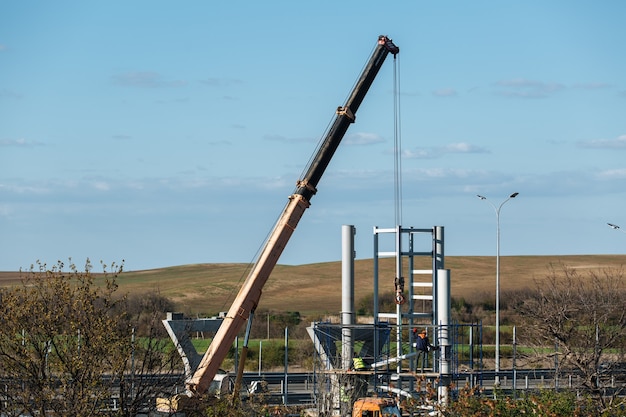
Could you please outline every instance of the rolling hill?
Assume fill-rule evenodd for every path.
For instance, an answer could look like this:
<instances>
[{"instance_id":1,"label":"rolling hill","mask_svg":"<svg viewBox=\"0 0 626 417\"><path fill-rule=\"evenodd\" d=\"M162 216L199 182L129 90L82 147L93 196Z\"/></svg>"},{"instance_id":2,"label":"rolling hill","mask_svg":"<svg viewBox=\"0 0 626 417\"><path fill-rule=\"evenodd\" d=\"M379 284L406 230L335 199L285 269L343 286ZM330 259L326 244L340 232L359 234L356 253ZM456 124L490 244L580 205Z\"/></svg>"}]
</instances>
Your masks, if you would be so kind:
<instances>
[{"instance_id":1,"label":"rolling hill","mask_svg":"<svg viewBox=\"0 0 626 417\"><path fill-rule=\"evenodd\" d=\"M150 270L123 272L118 280L121 293L138 294L156 291L174 301L178 310L190 315L215 314L228 309L247 273L249 264L225 264L215 263L177 266ZM302 315L319 314L337 314L341 309L341 261L293 266L277 265L267 283L260 301L259 309L279 311L299 311ZM546 275L551 265L557 268L562 265L583 270L621 269L626 263L626 255L570 255L566 256L501 256L501 295L508 291L527 287L534 288ZM445 259L445 268L451 270L452 297L478 300L495 295L495 257L458 257L452 256ZM355 262L355 301L359 300L372 293L373 263L372 259L362 259ZM394 259L382 259L380 263L379 286L381 292L394 292ZM0 272L0 286L19 285L20 277L18 272ZM416 269L430 269L430 258L418 259L424 263L416 265Z\"/></svg>"}]
</instances>

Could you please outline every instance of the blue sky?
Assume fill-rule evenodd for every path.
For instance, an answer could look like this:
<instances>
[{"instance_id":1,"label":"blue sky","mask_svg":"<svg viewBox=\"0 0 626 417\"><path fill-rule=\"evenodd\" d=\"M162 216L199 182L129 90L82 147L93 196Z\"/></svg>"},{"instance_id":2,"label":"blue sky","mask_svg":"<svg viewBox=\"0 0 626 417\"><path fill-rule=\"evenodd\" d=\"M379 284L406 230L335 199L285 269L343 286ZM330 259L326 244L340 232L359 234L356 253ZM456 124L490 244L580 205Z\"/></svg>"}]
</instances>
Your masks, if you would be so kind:
<instances>
[{"instance_id":1,"label":"blue sky","mask_svg":"<svg viewBox=\"0 0 626 417\"><path fill-rule=\"evenodd\" d=\"M475 196L481 193L497 206L512 192L521 193L500 210L501 255L608 254L626 251L626 157L626 25L626 1L581 1L310 2L276 1L263 2L145 1L70 2L0 1L0 271L27 268L37 260L50 264L71 258L75 263L124 262L127 271L185 264L252 261L339 105L343 104L381 33L390 36L401 49L398 59L402 153L402 225L423 228L444 225L446 255L495 255L496 217L493 208ZM301 264L340 260L341 225L355 224L357 258L372 258L372 227L394 227L394 137L393 60L388 57L322 181L279 263ZM607 221L625 227L617 231L608 228Z\"/></svg>"}]
</instances>

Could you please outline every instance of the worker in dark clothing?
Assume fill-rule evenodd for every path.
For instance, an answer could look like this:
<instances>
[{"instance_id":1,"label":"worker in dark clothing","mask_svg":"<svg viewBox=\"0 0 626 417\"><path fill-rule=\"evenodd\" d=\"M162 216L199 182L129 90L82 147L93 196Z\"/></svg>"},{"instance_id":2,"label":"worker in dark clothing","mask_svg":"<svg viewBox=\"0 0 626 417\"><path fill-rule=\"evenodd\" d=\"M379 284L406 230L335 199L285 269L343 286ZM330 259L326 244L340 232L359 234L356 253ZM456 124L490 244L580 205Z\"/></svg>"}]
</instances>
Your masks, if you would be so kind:
<instances>
[{"instance_id":1,"label":"worker in dark clothing","mask_svg":"<svg viewBox=\"0 0 626 417\"><path fill-rule=\"evenodd\" d=\"M418 352L418 360L417 364L419 364L421 356L421 371L423 374L425 364L428 359L428 353L436 348L436 347L431 344L428 337L426 328L417 334L417 328L413 328L414 342L413 346L414 346Z\"/></svg>"}]
</instances>

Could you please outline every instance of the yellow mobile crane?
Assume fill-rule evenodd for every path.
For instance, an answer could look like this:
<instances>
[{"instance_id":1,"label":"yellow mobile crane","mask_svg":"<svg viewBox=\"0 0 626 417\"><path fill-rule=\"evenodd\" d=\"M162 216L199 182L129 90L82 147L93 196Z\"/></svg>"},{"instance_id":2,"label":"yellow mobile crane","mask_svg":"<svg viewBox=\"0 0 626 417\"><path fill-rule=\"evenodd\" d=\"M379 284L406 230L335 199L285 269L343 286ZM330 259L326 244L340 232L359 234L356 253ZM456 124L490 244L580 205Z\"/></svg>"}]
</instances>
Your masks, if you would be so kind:
<instances>
[{"instance_id":1,"label":"yellow mobile crane","mask_svg":"<svg viewBox=\"0 0 626 417\"><path fill-rule=\"evenodd\" d=\"M310 204L310 200L317 191L317 185L348 128L355 120L355 115L373 81L389 53L395 56L399 53L399 49L389 37L381 35L367 64L344 106L337 109L335 119L307 169L304 178L298 181L295 192L290 196L288 202L256 261L218 330L213 340L192 377L186 381L187 392L169 400L169 411L176 411L185 407L184 403L189 399L201 396L206 393L242 326L257 307L263 287L271 273L303 214Z\"/></svg>"}]
</instances>

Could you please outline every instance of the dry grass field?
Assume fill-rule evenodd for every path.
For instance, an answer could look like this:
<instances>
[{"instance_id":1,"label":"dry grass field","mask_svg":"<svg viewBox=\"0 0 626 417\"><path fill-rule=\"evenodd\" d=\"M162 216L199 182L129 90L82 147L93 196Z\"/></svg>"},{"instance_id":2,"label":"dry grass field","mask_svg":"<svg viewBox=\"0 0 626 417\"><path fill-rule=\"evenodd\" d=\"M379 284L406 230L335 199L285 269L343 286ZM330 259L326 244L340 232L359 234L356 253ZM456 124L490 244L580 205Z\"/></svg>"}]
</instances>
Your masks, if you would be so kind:
<instances>
[{"instance_id":1,"label":"dry grass field","mask_svg":"<svg viewBox=\"0 0 626 417\"><path fill-rule=\"evenodd\" d=\"M176 302L177 310L192 315L214 314L228 309L248 271L249 264L195 264L150 270L125 272L119 277L120 293L139 294L156 291ZM297 311L304 315L337 314L341 308L341 261L293 266L279 264L266 284L258 309L280 311ZM558 268L562 265L583 270L621 269L626 263L626 255L572 255L568 256L501 256L501 295L511 290L527 287L534 288L546 275L551 265ZM452 294L456 299L462 297L469 301L482 299L495 295L495 257L445 257L445 268L451 270ZM355 269L355 297L357 301L372 293L373 263L372 259L356 260ZM380 267L379 287L381 292L394 292L394 259L382 259ZM20 284L20 275L16 272L0 272L0 287ZM416 269L430 269L430 258L418 258L424 264L416 265Z\"/></svg>"}]
</instances>

